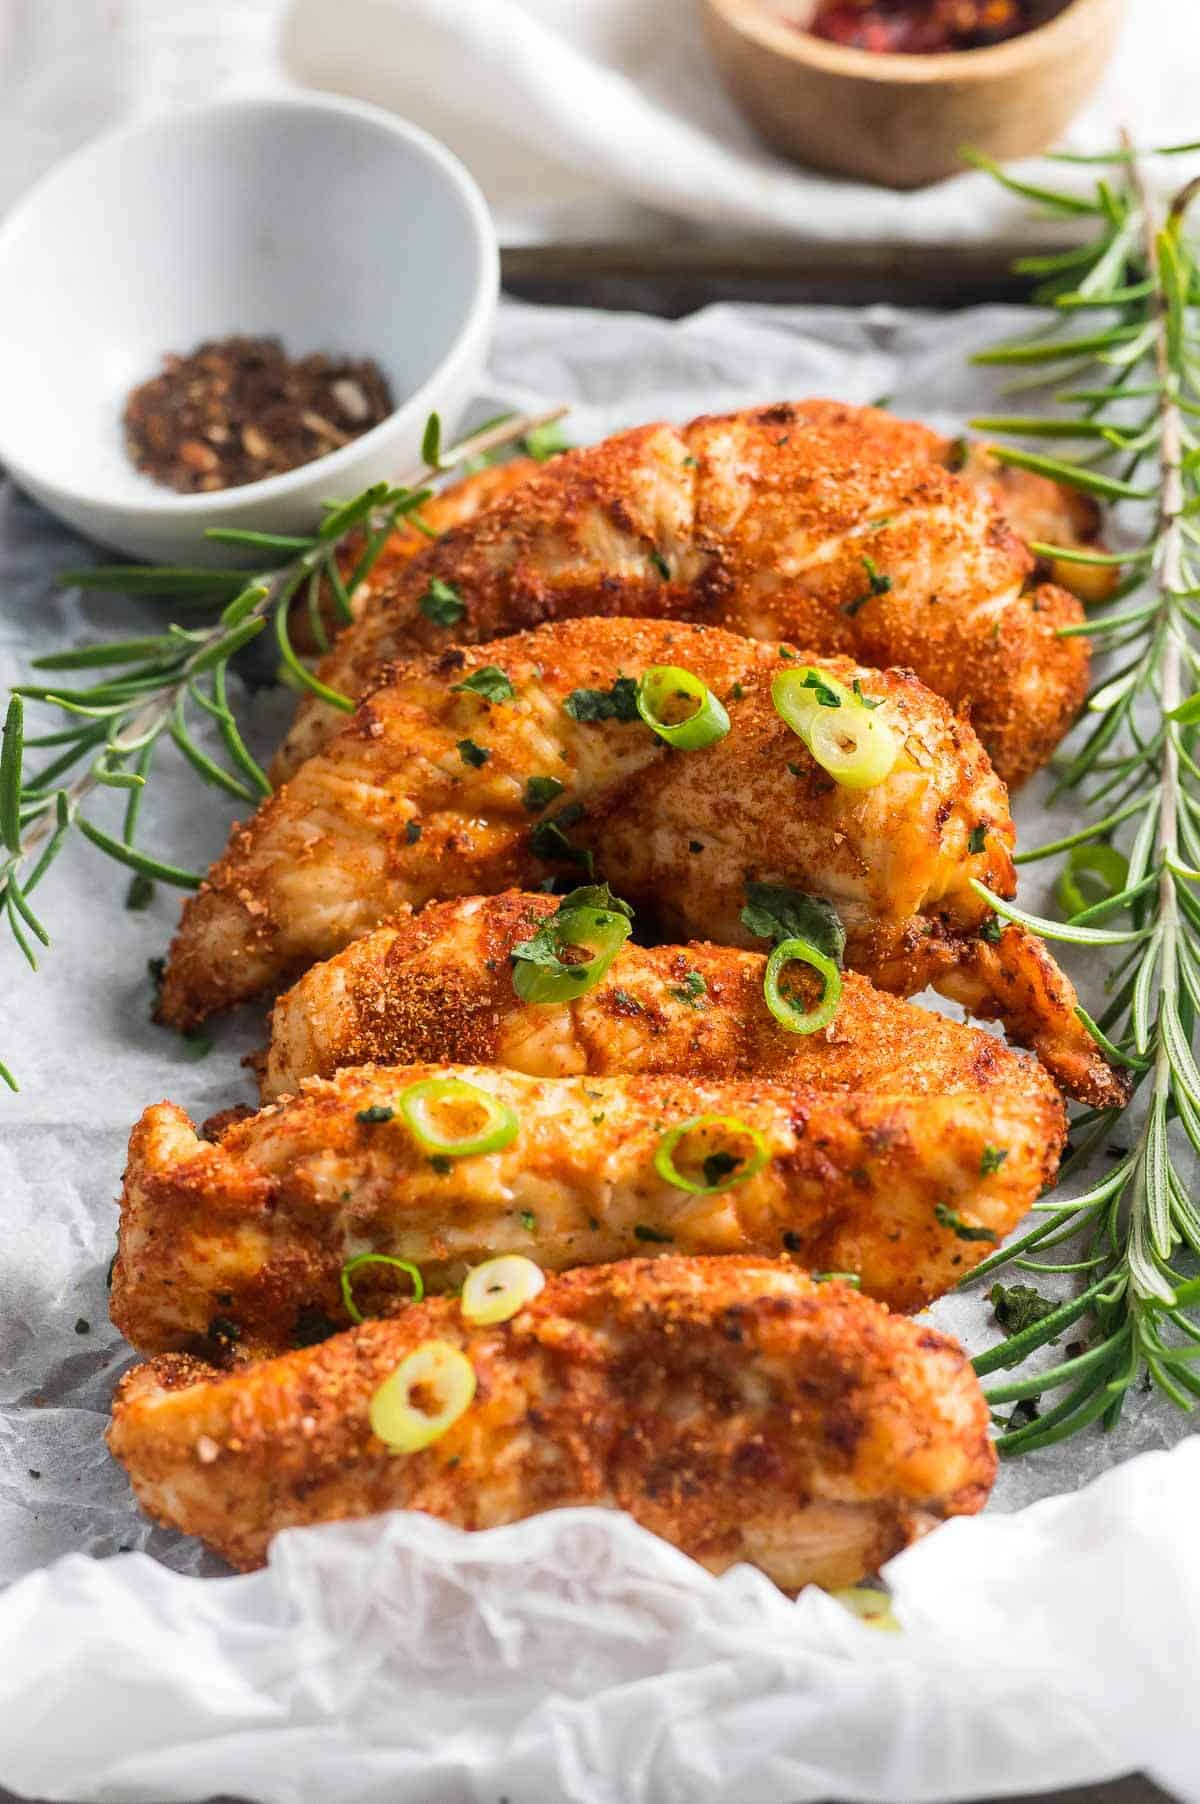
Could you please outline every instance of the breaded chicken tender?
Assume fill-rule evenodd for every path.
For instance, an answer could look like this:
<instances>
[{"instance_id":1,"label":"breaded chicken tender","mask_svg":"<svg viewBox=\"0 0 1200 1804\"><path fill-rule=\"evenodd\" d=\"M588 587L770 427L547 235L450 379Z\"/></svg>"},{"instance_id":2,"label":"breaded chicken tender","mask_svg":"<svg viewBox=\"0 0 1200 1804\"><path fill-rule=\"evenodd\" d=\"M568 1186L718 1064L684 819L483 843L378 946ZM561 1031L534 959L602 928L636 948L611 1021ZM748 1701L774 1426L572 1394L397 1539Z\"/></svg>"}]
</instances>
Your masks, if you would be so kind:
<instances>
[{"instance_id":1,"label":"breaded chicken tender","mask_svg":"<svg viewBox=\"0 0 1200 1804\"><path fill-rule=\"evenodd\" d=\"M310 971L275 1003L261 1085L264 1102L298 1090L303 1079L366 1063L403 1064L446 1060L499 1065L535 1076L673 1074L700 1078L759 1077L833 1091L896 1091L913 1096L1010 1086L1032 1097L1053 1094L1051 1080L1034 1059L1006 1048L996 1037L880 991L856 973L845 972L837 1012L829 1026L812 1034L784 1031L763 998L765 954L694 942L684 946L626 944L600 979L583 994L566 1001L529 1005L515 992L512 953L569 904L542 892L510 892L428 905L419 915L384 925ZM795 984L807 1008L816 1005L821 982L798 966Z\"/></svg>"},{"instance_id":2,"label":"breaded chicken tender","mask_svg":"<svg viewBox=\"0 0 1200 1804\"><path fill-rule=\"evenodd\" d=\"M185 909L161 988L161 1018L178 1028L281 984L387 918L456 895L487 894L593 864L629 902L656 911L662 931L738 945L754 944L741 918L749 883L764 880L830 900L847 931L846 963L889 990L912 995L969 962L980 1007L1000 1014L1076 1092L1098 1102L1124 1092L1069 1006L1040 1011L1047 983L990 992L975 950L991 915L972 878L1007 898L1015 889L1012 822L1005 791L972 729L906 671L875 672L840 659L815 660L814 667L861 691L902 749L887 777L868 790L835 783L772 705L772 678L800 662L793 650L680 623L584 620L417 660L392 671L340 734L232 837L229 850ZM676 752L625 707L605 716L601 705L651 665L683 665L725 700L732 728L725 737L696 751ZM1009 966L1052 965L1039 943L1013 928L1004 934ZM469 686L480 671L496 671L513 693L494 701Z\"/></svg>"},{"instance_id":3,"label":"breaded chicken tender","mask_svg":"<svg viewBox=\"0 0 1200 1804\"><path fill-rule=\"evenodd\" d=\"M787 1266L751 1260L666 1257L555 1276L513 1319L488 1329L465 1324L457 1298L435 1299L283 1357L226 1376L186 1356L167 1356L127 1373L116 1396L108 1446L126 1468L141 1505L162 1524L200 1537L240 1569L259 1565L278 1530L408 1507L472 1530L509 1523L550 1508L588 1504L621 1509L716 1572L750 1560L784 1589L854 1583L943 1519L982 1508L995 1475L987 1408L970 1364L955 1342L928 1327L896 1317L839 1283L819 1284ZM441 1437L420 1452L396 1452L371 1429L370 1398L407 1355L431 1340L464 1354L474 1372L475 1397Z\"/></svg>"},{"instance_id":4,"label":"breaded chicken tender","mask_svg":"<svg viewBox=\"0 0 1200 1804\"><path fill-rule=\"evenodd\" d=\"M482 643L553 620L603 615L689 619L878 666L905 665L971 718L1003 778L1015 785L1045 762L1075 717L1086 691L1089 655L1085 640L1057 634L1084 617L1075 596L1038 578L1037 562L995 506L1002 479L992 470L969 481L945 466L957 458L940 435L875 410L813 400L701 418L682 428L653 423L564 456L374 585L360 621L341 635L318 669L323 682L357 700L376 682L385 663L456 643ZM284 778L340 728L337 712L308 695L276 763ZM448 584L455 598L449 612L429 602Z\"/></svg>"},{"instance_id":5,"label":"breaded chicken tender","mask_svg":"<svg viewBox=\"0 0 1200 1804\"><path fill-rule=\"evenodd\" d=\"M554 1270L625 1257L652 1248L691 1253L790 1254L809 1269L853 1272L866 1292L900 1309L916 1309L957 1282L1016 1225L1055 1173L1065 1134L1064 1110L1052 1086L1029 1080L942 1095L906 1092L829 1093L778 1082L667 1077L535 1078L489 1066L354 1067L223 1129L214 1144L200 1139L183 1111L165 1102L146 1111L131 1138L111 1299L113 1319L133 1345L145 1353L231 1344L243 1354L293 1347L317 1311L334 1324L348 1321L340 1279L344 1263L365 1252L409 1260L432 1290L453 1287L481 1260L516 1251ZM473 1086L507 1111L512 1136L497 1148L460 1157L438 1153L415 1131L404 1100L418 1086L449 1079ZM353 1287L363 1311L391 1305L409 1289L392 1267L364 1266ZM486 1107L468 1095L445 1103L460 1139Z\"/></svg>"}]
</instances>

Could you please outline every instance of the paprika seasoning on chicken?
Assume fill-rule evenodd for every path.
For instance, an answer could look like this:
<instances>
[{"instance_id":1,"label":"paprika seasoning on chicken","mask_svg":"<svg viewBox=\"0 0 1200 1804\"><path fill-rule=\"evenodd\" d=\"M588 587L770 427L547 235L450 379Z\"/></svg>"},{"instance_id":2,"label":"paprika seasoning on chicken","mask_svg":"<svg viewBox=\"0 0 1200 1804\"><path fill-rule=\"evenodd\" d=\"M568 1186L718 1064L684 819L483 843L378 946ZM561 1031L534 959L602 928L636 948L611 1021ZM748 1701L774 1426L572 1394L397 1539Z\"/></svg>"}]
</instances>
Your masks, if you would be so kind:
<instances>
[{"instance_id":1,"label":"paprika seasoning on chicken","mask_svg":"<svg viewBox=\"0 0 1200 1804\"><path fill-rule=\"evenodd\" d=\"M387 379L375 361L315 354L292 361L277 338L233 336L203 343L189 353L165 356L162 371L131 392L125 405L124 424L127 451L139 470L154 480L183 494L228 489L291 470L349 443L383 421L394 407Z\"/></svg>"}]
</instances>

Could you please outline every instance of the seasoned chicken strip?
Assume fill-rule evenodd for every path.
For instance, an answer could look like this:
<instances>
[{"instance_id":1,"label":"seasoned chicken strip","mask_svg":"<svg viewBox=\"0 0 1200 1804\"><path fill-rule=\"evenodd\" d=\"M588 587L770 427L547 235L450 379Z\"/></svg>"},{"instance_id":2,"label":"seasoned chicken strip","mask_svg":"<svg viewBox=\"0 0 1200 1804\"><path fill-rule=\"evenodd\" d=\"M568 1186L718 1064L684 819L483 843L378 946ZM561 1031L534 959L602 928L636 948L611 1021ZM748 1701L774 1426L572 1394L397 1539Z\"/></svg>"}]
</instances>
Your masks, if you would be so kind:
<instances>
[{"instance_id":1,"label":"seasoned chicken strip","mask_svg":"<svg viewBox=\"0 0 1200 1804\"><path fill-rule=\"evenodd\" d=\"M1052 1082L1035 1059L1008 1049L993 1036L880 991L856 974L845 972L837 1014L828 1028L808 1035L784 1031L763 1000L764 954L701 943L678 946L624 946L604 976L583 995L557 1004L525 1004L513 988L512 950L559 910L560 899L541 893L508 892L429 905L420 915L381 927L313 969L275 1004L261 1090L265 1102L298 1090L303 1079L370 1062L392 1064L449 1061L495 1064L536 1076L675 1074L704 1078L757 1077L830 1091L880 1091L915 1096L1010 1087L1033 1098L1054 1096ZM794 979L814 1006L821 983Z\"/></svg>"},{"instance_id":2,"label":"seasoned chicken strip","mask_svg":"<svg viewBox=\"0 0 1200 1804\"><path fill-rule=\"evenodd\" d=\"M928 1327L894 1316L840 1284L818 1284L794 1269L751 1259L637 1260L554 1278L514 1319L489 1329L466 1325L456 1299L433 1300L228 1377L185 1356L166 1356L127 1374L118 1389L108 1441L146 1511L166 1525L200 1537L238 1568L260 1565L277 1530L408 1507L475 1530L573 1504L620 1508L716 1572L750 1560L785 1590L852 1584L946 1517L980 1510L995 1476L987 1408L968 1359L954 1341ZM440 1439L418 1453L395 1453L370 1429L368 1401L406 1355L432 1339L462 1350L475 1370L475 1399Z\"/></svg>"},{"instance_id":3,"label":"seasoned chicken strip","mask_svg":"<svg viewBox=\"0 0 1200 1804\"><path fill-rule=\"evenodd\" d=\"M700 418L683 428L652 424L564 456L468 524L449 533L373 591L360 622L342 634L319 668L322 681L357 700L388 661L449 644L491 640L554 619L607 614L691 619L876 665L906 665L971 718L1002 776L1015 785L1046 760L1073 720L1086 690L1089 652L1082 638L1058 638L1056 629L1083 619L1074 596L1037 580L1035 560L995 508L994 481L966 481L946 468L947 442L924 428L872 410L816 401ZM311 696L304 699L276 767L286 777L340 727L336 712ZM458 598L450 619L439 607L425 612L434 582L449 584Z\"/></svg>"},{"instance_id":4,"label":"seasoned chicken strip","mask_svg":"<svg viewBox=\"0 0 1200 1804\"><path fill-rule=\"evenodd\" d=\"M597 1263L658 1247L693 1253L791 1253L810 1269L854 1271L867 1292L900 1309L915 1309L950 1287L1014 1227L1055 1173L1064 1135L1063 1107L1052 1086L1020 1081L941 1096L906 1092L826 1094L790 1083L662 1077L540 1079L489 1067L441 1064L358 1068L306 1083L300 1094L225 1127L214 1144L200 1139L183 1111L167 1103L146 1110L131 1139L111 1300L113 1319L139 1351L190 1350L229 1338L253 1353L287 1349L318 1310L334 1324L348 1320L339 1281L344 1262L367 1251L417 1264L431 1289L451 1288L485 1257L525 1252L550 1270ZM501 1148L460 1158L432 1156L414 1134L398 1099L415 1084L448 1077L467 1081L515 1112L515 1136ZM354 1282L360 1308L374 1310L398 1295L395 1269L374 1264ZM680 1140L663 1175L664 1139L672 1129L708 1116L743 1126L695 1129Z\"/></svg>"},{"instance_id":5,"label":"seasoned chicken strip","mask_svg":"<svg viewBox=\"0 0 1200 1804\"><path fill-rule=\"evenodd\" d=\"M845 684L857 681L904 747L890 774L873 788L853 791L834 782L774 709L770 681L800 655L708 628L676 623L589 620L561 623L489 645L413 660L365 700L348 726L232 837L230 849L186 907L162 987L161 1018L179 1028L281 983L388 917L438 899L534 884L556 867L566 872L589 854L627 900L656 910L664 931L743 945L753 943L740 918L750 880L780 883L830 899L848 931L846 963L896 992L915 994L969 956L989 912L971 878L1008 897L1015 888L1012 823L1004 788L970 728L907 672L873 672L834 658L815 662ZM661 664L685 665L727 701L732 730L702 751L675 752L639 720L575 718L566 705L577 692L612 692L615 681ZM1022 1021L1052 1071L1084 1070L1083 1092L1097 1100L1121 1089L1073 1013L1039 1025ZM494 703L464 687L473 671L502 668L515 693ZM550 778L562 789L548 808L530 795L530 779Z\"/></svg>"}]
</instances>

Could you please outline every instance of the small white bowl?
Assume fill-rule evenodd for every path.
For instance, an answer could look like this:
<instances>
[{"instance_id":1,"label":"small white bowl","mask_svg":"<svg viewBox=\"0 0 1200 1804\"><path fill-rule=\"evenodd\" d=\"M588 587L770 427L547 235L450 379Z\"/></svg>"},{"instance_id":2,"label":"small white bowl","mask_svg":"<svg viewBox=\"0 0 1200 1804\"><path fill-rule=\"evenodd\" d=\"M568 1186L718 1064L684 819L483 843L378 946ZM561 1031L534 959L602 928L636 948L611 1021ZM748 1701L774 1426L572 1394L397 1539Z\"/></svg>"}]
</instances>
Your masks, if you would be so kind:
<instances>
[{"instance_id":1,"label":"small white bowl","mask_svg":"<svg viewBox=\"0 0 1200 1804\"><path fill-rule=\"evenodd\" d=\"M324 501L348 499L369 483L417 466L426 418L435 409L449 430L476 390L486 357L498 291L499 259L490 214L472 178L436 140L378 108L330 97L306 95L223 103L150 120L97 140L44 177L0 229L0 462L23 488L85 535L124 553L157 561L230 562L231 553L204 540L204 528L217 524L289 532L310 531ZM138 473L125 451L121 415L128 391L159 370L163 354L234 334L279 335L290 356L329 351L378 361L398 403L386 420L348 445L293 471L225 491L181 496Z\"/></svg>"}]
</instances>

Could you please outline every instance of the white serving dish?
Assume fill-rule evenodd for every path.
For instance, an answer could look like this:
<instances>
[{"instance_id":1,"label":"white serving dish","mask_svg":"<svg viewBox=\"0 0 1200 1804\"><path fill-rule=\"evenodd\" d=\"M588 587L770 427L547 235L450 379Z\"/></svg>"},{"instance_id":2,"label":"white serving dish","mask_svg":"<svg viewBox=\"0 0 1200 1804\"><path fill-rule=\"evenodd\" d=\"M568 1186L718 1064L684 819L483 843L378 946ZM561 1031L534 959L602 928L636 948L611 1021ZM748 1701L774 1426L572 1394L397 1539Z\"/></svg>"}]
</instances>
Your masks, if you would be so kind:
<instances>
[{"instance_id":1,"label":"white serving dish","mask_svg":"<svg viewBox=\"0 0 1200 1804\"><path fill-rule=\"evenodd\" d=\"M287 532L310 530L324 501L349 498L373 480L398 476L418 462L425 422L435 409L450 428L480 384L498 293L498 251L488 210L471 176L435 139L378 108L327 96L299 95L212 105L134 124L87 146L45 176L0 228L0 461L22 487L84 534L122 553L158 561L230 562L230 554L204 540L204 528L217 524ZM389 378L398 405L386 420L357 440L297 470L225 491L180 496L138 473L124 450L121 415L128 390L158 370L163 354L235 333L279 335L291 356L320 351L375 358Z\"/></svg>"}]
</instances>

